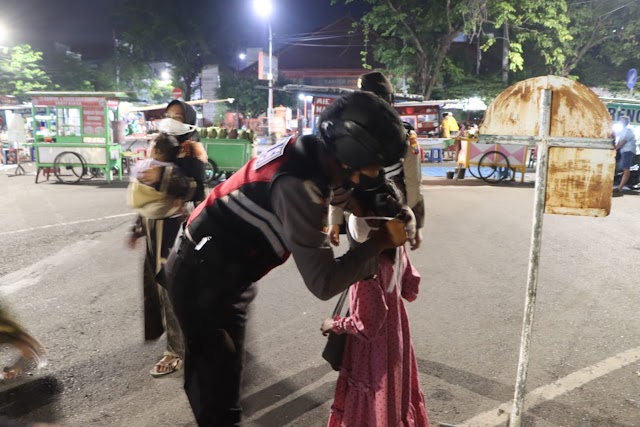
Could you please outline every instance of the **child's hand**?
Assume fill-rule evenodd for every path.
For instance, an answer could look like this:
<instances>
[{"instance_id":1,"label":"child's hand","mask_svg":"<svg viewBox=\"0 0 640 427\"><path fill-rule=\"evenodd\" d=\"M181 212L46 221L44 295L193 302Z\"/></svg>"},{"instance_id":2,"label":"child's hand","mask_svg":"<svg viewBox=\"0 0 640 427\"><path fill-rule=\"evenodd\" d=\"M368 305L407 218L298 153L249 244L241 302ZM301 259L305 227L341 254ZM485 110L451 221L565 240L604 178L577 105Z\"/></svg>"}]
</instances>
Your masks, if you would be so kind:
<instances>
[{"instance_id":1,"label":"child's hand","mask_svg":"<svg viewBox=\"0 0 640 427\"><path fill-rule=\"evenodd\" d=\"M338 225L330 225L329 228L329 236L331 244L335 246L339 246L340 242L340 226Z\"/></svg>"},{"instance_id":2,"label":"child's hand","mask_svg":"<svg viewBox=\"0 0 640 427\"><path fill-rule=\"evenodd\" d=\"M322 335L326 336L330 333L331 333L333 326L333 319L329 318L326 318L323 323L321 327Z\"/></svg>"}]
</instances>

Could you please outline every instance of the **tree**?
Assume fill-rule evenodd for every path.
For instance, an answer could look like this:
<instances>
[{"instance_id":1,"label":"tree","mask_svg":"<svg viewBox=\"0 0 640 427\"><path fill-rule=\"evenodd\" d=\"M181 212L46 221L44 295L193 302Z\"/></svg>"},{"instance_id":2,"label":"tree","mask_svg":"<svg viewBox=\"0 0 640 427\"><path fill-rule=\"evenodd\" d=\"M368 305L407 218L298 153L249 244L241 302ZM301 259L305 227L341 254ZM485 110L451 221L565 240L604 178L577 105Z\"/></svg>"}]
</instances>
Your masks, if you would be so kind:
<instances>
[{"instance_id":1,"label":"tree","mask_svg":"<svg viewBox=\"0 0 640 427\"><path fill-rule=\"evenodd\" d=\"M221 15L210 14L208 11L211 6L207 0L193 0L188 7L178 7L170 2L159 2L155 0L141 0L134 2L121 0L115 11L116 22L122 39L131 50L133 57L144 58L146 63L160 61L172 63L176 86L182 87L185 99L190 101L194 83L202 70L203 64L210 62L211 58L208 35L212 33L209 17Z\"/></svg>"},{"instance_id":2,"label":"tree","mask_svg":"<svg viewBox=\"0 0 640 427\"><path fill-rule=\"evenodd\" d=\"M0 59L0 93L15 96L22 100L26 99L25 93L29 91L40 90L45 90L53 88L53 84L50 78L42 68L42 52L34 51L29 45L25 44L13 47L9 50L8 54Z\"/></svg>"},{"instance_id":3,"label":"tree","mask_svg":"<svg viewBox=\"0 0 640 427\"><path fill-rule=\"evenodd\" d=\"M257 87L264 84L255 77L250 77L227 71L223 71L220 75L220 87L218 94L218 98L235 98L233 108L242 113L248 117L257 117L266 112L268 104L268 91ZM295 108L297 101L293 95L280 91L274 91L274 106L283 105L287 107ZM284 85L287 82L279 82Z\"/></svg>"},{"instance_id":4,"label":"tree","mask_svg":"<svg viewBox=\"0 0 640 427\"><path fill-rule=\"evenodd\" d=\"M597 54L613 65L619 65L626 60L640 57L638 34L640 30L640 2L630 0L609 0L605 2L597 1L567 0L570 22L568 29L570 37L560 40L559 44L564 54L562 58L551 58L547 61L550 65L552 70L563 76L568 76L588 54L593 53L597 48Z\"/></svg>"},{"instance_id":5,"label":"tree","mask_svg":"<svg viewBox=\"0 0 640 427\"><path fill-rule=\"evenodd\" d=\"M94 72L79 58L75 56L71 56L63 52L56 52L45 56L45 67L53 83L57 89L69 91L91 91L95 89L93 82L95 78Z\"/></svg>"},{"instance_id":6,"label":"tree","mask_svg":"<svg viewBox=\"0 0 640 427\"><path fill-rule=\"evenodd\" d=\"M439 74L455 37L464 29L463 12L468 9L467 4L470 0L421 1L417 0L361 0L371 5L371 9L362 17L360 22L367 37L367 49L371 49L374 59L384 64L389 74L402 78L406 77L409 84L413 83L415 91L429 98L438 80ZM341 0L332 0L333 5ZM354 0L343 0L347 4Z\"/></svg>"}]
</instances>

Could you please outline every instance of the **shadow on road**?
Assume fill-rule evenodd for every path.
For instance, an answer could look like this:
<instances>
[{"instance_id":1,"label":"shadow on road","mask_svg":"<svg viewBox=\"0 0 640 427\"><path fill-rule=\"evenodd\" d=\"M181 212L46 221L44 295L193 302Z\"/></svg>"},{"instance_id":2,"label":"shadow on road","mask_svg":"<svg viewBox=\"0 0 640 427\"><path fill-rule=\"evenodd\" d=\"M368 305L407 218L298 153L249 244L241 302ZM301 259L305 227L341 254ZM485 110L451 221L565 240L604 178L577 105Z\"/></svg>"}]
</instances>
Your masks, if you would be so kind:
<instances>
[{"instance_id":1,"label":"shadow on road","mask_svg":"<svg viewBox=\"0 0 640 427\"><path fill-rule=\"evenodd\" d=\"M62 385L53 375L39 378L26 380L16 384L8 384L7 386L0 388L0 414L12 418L17 418L28 414L38 409L49 405L48 414L46 408L38 414L43 420L49 422L56 422L57 416L54 412L54 405L50 404L57 400L63 389Z\"/></svg>"}]
</instances>

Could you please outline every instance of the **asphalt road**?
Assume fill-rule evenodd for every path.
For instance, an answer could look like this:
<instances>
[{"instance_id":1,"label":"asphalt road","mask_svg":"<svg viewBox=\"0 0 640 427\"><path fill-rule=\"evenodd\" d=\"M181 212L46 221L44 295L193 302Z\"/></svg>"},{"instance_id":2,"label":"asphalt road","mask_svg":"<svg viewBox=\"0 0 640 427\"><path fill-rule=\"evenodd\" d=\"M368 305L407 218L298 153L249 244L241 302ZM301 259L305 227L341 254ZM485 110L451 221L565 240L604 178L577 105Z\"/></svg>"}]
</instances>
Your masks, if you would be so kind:
<instances>
[{"instance_id":1,"label":"asphalt road","mask_svg":"<svg viewBox=\"0 0 640 427\"><path fill-rule=\"evenodd\" d=\"M49 352L49 366L21 381L0 384L0 413L15 419L52 422L62 426L195 426L178 375L154 380L148 372L163 352L163 340L145 345L142 332L141 247L136 251L126 250L123 237L132 217L125 203L125 184L88 183L80 185L34 184L34 176L8 177L10 170L0 171L0 290L3 302L44 342ZM424 189L427 205L425 245L410 256L423 277L420 299L408 305L416 354L431 422L473 426L500 425L506 420L505 405L513 398L524 300L531 226L533 191L531 185L486 186L470 179L456 183L431 179ZM625 427L640 426L640 293L638 289L640 241L640 224L637 215L640 198L630 194L614 199L612 216L603 219L545 216L539 290L528 384L528 401L534 404L526 413L525 426ZM251 318L244 403L248 426L325 426L337 376L320 357L324 341L318 330L322 319L330 313L335 303L316 300L305 288L291 261L263 279ZM7 348L0 353L0 362L8 363L15 354Z\"/></svg>"}]
</instances>

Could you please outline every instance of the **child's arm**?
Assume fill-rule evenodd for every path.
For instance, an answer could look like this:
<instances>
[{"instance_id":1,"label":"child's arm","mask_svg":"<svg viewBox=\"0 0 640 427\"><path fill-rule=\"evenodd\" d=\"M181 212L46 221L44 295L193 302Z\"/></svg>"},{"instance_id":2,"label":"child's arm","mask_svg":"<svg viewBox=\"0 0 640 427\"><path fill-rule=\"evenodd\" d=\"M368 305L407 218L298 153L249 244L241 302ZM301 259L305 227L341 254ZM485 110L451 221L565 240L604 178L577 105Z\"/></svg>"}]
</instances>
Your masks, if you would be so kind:
<instances>
[{"instance_id":1,"label":"child's arm","mask_svg":"<svg viewBox=\"0 0 640 427\"><path fill-rule=\"evenodd\" d=\"M384 292L377 279L361 281L353 285L350 291L350 315L344 318L336 317L333 321L332 328L332 332L338 334L351 334L361 339L368 341L374 339L379 333L385 322L388 309Z\"/></svg>"},{"instance_id":2,"label":"child's arm","mask_svg":"<svg viewBox=\"0 0 640 427\"><path fill-rule=\"evenodd\" d=\"M416 299L419 292L419 285L421 277L420 275L411 263L411 262L403 246L401 253L405 267L402 278L402 285L401 294L403 298L410 302L414 301Z\"/></svg>"}]
</instances>

